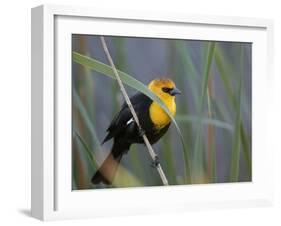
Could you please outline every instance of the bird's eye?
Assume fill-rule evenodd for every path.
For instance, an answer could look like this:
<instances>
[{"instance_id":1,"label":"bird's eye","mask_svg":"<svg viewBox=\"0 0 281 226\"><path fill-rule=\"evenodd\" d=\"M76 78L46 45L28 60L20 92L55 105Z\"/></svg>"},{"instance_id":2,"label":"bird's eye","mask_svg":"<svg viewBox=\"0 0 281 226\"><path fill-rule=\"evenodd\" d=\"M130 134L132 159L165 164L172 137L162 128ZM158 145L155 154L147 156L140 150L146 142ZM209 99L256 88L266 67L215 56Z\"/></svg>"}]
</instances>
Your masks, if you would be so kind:
<instances>
[{"instance_id":1,"label":"bird's eye","mask_svg":"<svg viewBox=\"0 0 281 226\"><path fill-rule=\"evenodd\" d=\"M163 87L162 90L163 92L168 93L169 93L169 92L171 89L167 87Z\"/></svg>"}]
</instances>

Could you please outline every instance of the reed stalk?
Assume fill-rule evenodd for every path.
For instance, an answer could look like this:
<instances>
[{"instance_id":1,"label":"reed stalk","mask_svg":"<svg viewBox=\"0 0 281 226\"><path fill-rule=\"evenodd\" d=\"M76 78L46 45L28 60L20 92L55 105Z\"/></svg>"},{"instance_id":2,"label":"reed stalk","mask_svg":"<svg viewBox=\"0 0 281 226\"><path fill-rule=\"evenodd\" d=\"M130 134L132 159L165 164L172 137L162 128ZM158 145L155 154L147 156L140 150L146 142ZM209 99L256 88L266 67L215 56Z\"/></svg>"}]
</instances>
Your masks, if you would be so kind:
<instances>
[{"instance_id":1,"label":"reed stalk","mask_svg":"<svg viewBox=\"0 0 281 226\"><path fill-rule=\"evenodd\" d=\"M141 127L138 117L134 109L127 93L120 77L112 59L109 51L107 45L103 36L100 37L103 49L110 64L112 68L117 81L120 88L120 90L129 108L141 134L148 151L154 163L158 161L158 157L154 151L146 135ZM155 166L159 174L162 181L163 185L169 185L165 174L159 162Z\"/></svg>"}]
</instances>

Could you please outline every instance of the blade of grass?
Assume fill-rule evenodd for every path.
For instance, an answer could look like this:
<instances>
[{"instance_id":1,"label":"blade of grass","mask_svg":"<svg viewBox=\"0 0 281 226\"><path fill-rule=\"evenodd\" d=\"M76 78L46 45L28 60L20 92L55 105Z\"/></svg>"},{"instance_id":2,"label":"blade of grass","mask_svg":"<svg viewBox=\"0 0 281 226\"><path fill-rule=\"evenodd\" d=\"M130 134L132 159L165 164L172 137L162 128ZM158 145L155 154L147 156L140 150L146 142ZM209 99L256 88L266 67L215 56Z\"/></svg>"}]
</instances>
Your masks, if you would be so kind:
<instances>
[{"instance_id":1,"label":"blade of grass","mask_svg":"<svg viewBox=\"0 0 281 226\"><path fill-rule=\"evenodd\" d=\"M208 177L210 182L216 182L216 158L215 139L215 130L213 125L209 124L207 130L207 171ZM208 118L212 118L213 116L211 106L211 101L213 93L212 79L211 81L210 78L208 82L207 93L207 98L208 114Z\"/></svg>"},{"instance_id":2,"label":"blade of grass","mask_svg":"<svg viewBox=\"0 0 281 226\"><path fill-rule=\"evenodd\" d=\"M225 49L219 46L218 44L216 51L216 52L220 54L216 55L215 53L215 58L217 57L220 59L221 63L219 66L221 71L221 66L224 70L224 74L228 75L224 78L227 80L222 81L226 84L223 85L227 85L225 82L228 82L228 86L227 89L229 89L230 93L232 93L231 90L232 90L231 87L230 78L232 77L234 78L236 74L239 74L240 72L238 68L239 67L235 67L231 60L228 59L227 54L225 54ZM245 98L242 101L241 106L241 110L243 109L248 115L249 111L249 105ZM244 90L242 90L242 96L245 96ZM236 100L235 98L230 101ZM217 61L216 62L217 64Z\"/></svg>"},{"instance_id":3,"label":"blade of grass","mask_svg":"<svg viewBox=\"0 0 281 226\"><path fill-rule=\"evenodd\" d=\"M222 57L224 57L224 55L220 48L218 47L215 52L215 59L222 82L223 80L224 88L225 92L229 99L233 108L237 108L237 102L233 94L233 91L231 87L230 82L228 78L229 76L226 71L226 67L223 62ZM247 135L243 124L241 122L240 128L241 132L240 132L242 143L243 156L244 156L249 175L251 175L251 171L252 165L250 143L249 139Z\"/></svg>"},{"instance_id":4,"label":"blade of grass","mask_svg":"<svg viewBox=\"0 0 281 226\"><path fill-rule=\"evenodd\" d=\"M179 55L179 58L183 67L185 72L184 74L187 78L189 80L193 81L193 83L188 82L189 88L190 88L192 97L191 97L194 101L196 110L198 110L199 106L198 105L198 96L199 98L198 90L199 78L199 74L194 65L193 61L191 57L188 53L189 50L185 43L181 41L175 41L175 47Z\"/></svg>"},{"instance_id":5,"label":"blade of grass","mask_svg":"<svg viewBox=\"0 0 281 226\"><path fill-rule=\"evenodd\" d=\"M162 139L161 137L160 144L161 150L159 154L160 159L164 159L163 165L167 170L167 174L170 184L176 184L177 176L177 172L176 172L178 169L175 164L174 160L174 156L175 156L179 155L177 154L178 150L175 150L175 146L173 146L173 142L172 130L171 132L166 134ZM166 60L165 64L167 69L166 69L169 75L173 75L173 79L179 89L183 91L182 94L184 94L184 90L185 91L182 87L184 87L184 83L185 77L180 75L182 74L177 72L179 68L178 66L179 62L175 56L176 52L176 50L174 44L174 40L166 40L168 51L166 55ZM177 111L178 112L186 112L187 105L183 104L178 104ZM181 127L182 132L185 138L187 138L187 137L185 133L186 131L185 127ZM188 139L185 139L186 144L188 145L189 143ZM186 95L184 95L180 96L182 97Z\"/></svg>"},{"instance_id":6,"label":"blade of grass","mask_svg":"<svg viewBox=\"0 0 281 226\"><path fill-rule=\"evenodd\" d=\"M240 149L240 135L241 115L241 110L242 92L242 88L243 68L243 57L244 59L243 49L241 45L241 70L239 78L238 87L238 93L236 101L237 103L237 111L236 116L235 129L233 141L232 145L231 158L230 178L231 183L232 182L237 182L239 178L239 169Z\"/></svg>"},{"instance_id":7,"label":"blade of grass","mask_svg":"<svg viewBox=\"0 0 281 226\"><path fill-rule=\"evenodd\" d=\"M73 160L73 166L74 170L73 177L72 185L76 184L76 189L84 189L88 187L87 179L85 171L85 165L80 155L79 156L79 152L75 146L74 145L72 150Z\"/></svg>"},{"instance_id":8,"label":"blade of grass","mask_svg":"<svg viewBox=\"0 0 281 226\"><path fill-rule=\"evenodd\" d=\"M251 142L249 140L244 128L242 121L241 120L240 127L241 140L243 155L245 159L246 165L249 175L249 180L251 180L252 176L252 162L250 150L251 150Z\"/></svg>"},{"instance_id":9,"label":"blade of grass","mask_svg":"<svg viewBox=\"0 0 281 226\"><path fill-rule=\"evenodd\" d=\"M174 161L173 152L171 141L171 136L170 134L166 134L164 139L162 140L161 145L161 152L166 160L163 164L165 164L165 167L167 167L167 171L170 184L177 184L176 178L177 178Z\"/></svg>"},{"instance_id":10,"label":"blade of grass","mask_svg":"<svg viewBox=\"0 0 281 226\"><path fill-rule=\"evenodd\" d=\"M231 132L233 132L234 129L232 125L226 122L222 121L212 118L201 118L197 116L183 115L178 115L175 117L177 121L185 123L197 123L201 122L202 124L211 125L215 126L216 127L228 130Z\"/></svg>"},{"instance_id":11,"label":"blade of grass","mask_svg":"<svg viewBox=\"0 0 281 226\"><path fill-rule=\"evenodd\" d=\"M201 182L202 178L204 177L203 173L204 169L203 157L202 146L202 123L198 122L196 134L196 137L194 150L193 165L192 170L196 170L197 174L194 179L197 181L195 182ZM206 97L207 90L210 71L212 63L215 46L215 42L209 42L206 48L206 58L205 63L203 80L202 85L202 89L200 99L199 111L198 113L202 119L203 114L203 109Z\"/></svg>"},{"instance_id":12,"label":"blade of grass","mask_svg":"<svg viewBox=\"0 0 281 226\"><path fill-rule=\"evenodd\" d=\"M103 154L101 150L102 150L101 147L100 142L97 136L97 134L94 127L93 128L93 124L89 116L87 111L84 106L79 96L76 91L75 89L73 92L73 100L74 106L76 106L79 110L79 112L84 120L85 124L88 128L89 132L90 131L94 146L93 147L94 150L99 151L99 153Z\"/></svg>"},{"instance_id":13,"label":"blade of grass","mask_svg":"<svg viewBox=\"0 0 281 226\"><path fill-rule=\"evenodd\" d=\"M163 109L168 114L172 121L175 126L180 138L183 147L183 151L185 164L185 175L187 182L191 183L189 157L189 153L187 147L186 147L184 139L180 129L177 123L167 107L166 106L161 99L154 94L143 84L129 75L119 70L117 70L122 82L131 87L141 92L159 104ZM108 76L113 79L115 79L115 76L113 71L111 67L96 60L78 53L77 52L73 52L73 58L74 62L78 63L84 66L92 69L104 75Z\"/></svg>"},{"instance_id":14,"label":"blade of grass","mask_svg":"<svg viewBox=\"0 0 281 226\"><path fill-rule=\"evenodd\" d=\"M180 99L182 103L177 105L177 114L180 112L187 114L191 113L193 104L195 107L195 112L198 112L199 101L199 87L200 75L198 71L194 66L193 60L191 56L190 49L186 42L181 40L182 41L176 40L173 45L173 49L175 49L178 56L179 60L176 61L175 70L173 74L177 75L176 78L178 78L176 82L183 93ZM195 137L192 125L185 124L182 128L186 139L185 140L188 146L192 148L194 144Z\"/></svg>"},{"instance_id":15,"label":"blade of grass","mask_svg":"<svg viewBox=\"0 0 281 226\"><path fill-rule=\"evenodd\" d=\"M79 134L78 132L74 131L74 137L76 141L77 143L78 141L78 144L82 145L84 151L88 159L90 164L93 169L94 170L98 169L98 165L94 159L92 153L92 152L86 143L83 139Z\"/></svg>"}]
</instances>

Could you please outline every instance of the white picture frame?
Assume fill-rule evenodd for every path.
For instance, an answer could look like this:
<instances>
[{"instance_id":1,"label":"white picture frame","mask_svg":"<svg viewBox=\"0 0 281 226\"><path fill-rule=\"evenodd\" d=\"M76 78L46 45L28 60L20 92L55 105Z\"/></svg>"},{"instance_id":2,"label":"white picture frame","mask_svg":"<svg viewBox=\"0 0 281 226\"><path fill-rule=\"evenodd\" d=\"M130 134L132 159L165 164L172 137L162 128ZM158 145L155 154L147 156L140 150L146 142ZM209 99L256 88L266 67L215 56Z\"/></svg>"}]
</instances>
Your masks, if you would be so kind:
<instances>
[{"instance_id":1,"label":"white picture frame","mask_svg":"<svg viewBox=\"0 0 281 226\"><path fill-rule=\"evenodd\" d=\"M32 195L31 210L32 216L42 220L48 220L91 217L163 212L168 211L180 211L211 208L244 207L264 205L270 205L273 201L273 180L270 175L273 170L272 152L267 141L266 119L271 107L266 101L271 94L273 51L273 24L271 20L247 18L189 15L167 13L139 12L95 9L79 7L48 5L44 5L32 9L32 187ZM252 148L253 152L253 181L248 183L238 183L157 187L153 187L122 189L108 189L88 191L71 191L70 163L71 151L63 147L69 147L69 140L71 136L70 114L71 72L71 46L69 42L72 33L114 35L158 37L164 37L234 41L244 41L253 42L253 93L253 116L252 120L253 132ZM110 200L119 206L107 205L105 200ZM188 28L193 30L192 34L187 34L182 31ZM99 208L92 208L92 202L99 204ZM63 102L65 110L63 112L59 107ZM127 198L121 198L125 193Z\"/></svg>"}]
</instances>

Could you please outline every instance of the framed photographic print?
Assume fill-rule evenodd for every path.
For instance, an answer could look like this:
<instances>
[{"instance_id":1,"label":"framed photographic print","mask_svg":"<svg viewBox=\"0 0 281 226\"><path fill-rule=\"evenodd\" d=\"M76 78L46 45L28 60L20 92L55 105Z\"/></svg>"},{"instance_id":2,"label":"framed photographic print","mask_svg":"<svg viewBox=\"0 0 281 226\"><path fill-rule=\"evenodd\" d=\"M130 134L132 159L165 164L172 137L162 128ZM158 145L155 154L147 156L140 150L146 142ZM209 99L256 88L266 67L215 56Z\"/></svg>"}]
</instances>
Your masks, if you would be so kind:
<instances>
[{"instance_id":1,"label":"framed photographic print","mask_svg":"<svg viewBox=\"0 0 281 226\"><path fill-rule=\"evenodd\" d=\"M44 220L149 213L195 209L267 205L272 204L272 152L268 147L266 125L267 114L272 107L266 102L270 95L270 85L272 78L272 21L261 19L187 15L166 13L108 11L85 8L45 5L32 9L32 216Z\"/></svg>"}]
</instances>

